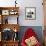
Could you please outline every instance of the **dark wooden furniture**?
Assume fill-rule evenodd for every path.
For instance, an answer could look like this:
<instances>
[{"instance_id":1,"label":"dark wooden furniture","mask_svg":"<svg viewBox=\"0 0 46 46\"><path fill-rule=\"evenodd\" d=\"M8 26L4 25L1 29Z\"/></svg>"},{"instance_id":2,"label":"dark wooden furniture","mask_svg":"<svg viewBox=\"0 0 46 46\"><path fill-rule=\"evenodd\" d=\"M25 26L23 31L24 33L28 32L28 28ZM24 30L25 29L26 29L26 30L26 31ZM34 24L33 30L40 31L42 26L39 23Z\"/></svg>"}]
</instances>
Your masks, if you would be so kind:
<instances>
[{"instance_id":1,"label":"dark wooden furniture","mask_svg":"<svg viewBox=\"0 0 46 46\"><path fill-rule=\"evenodd\" d=\"M0 46L2 46L2 42L0 40Z\"/></svg>"},{"instance_id":2,"label":"dark wooden furniture","mask_svg":"<svg viewBox=\"0 0 46 46\"><path fill-rule=\"evenodd\" d=\"M5 22L5 25L7 23L8 25L8 20L7 20L9 18L6 18L6 20L5 17L11 16L15 16L16 17L17 15L17 24L18 22L19 11L19 7L0 7L0 12L1 24L4 24L3 22L3 18L4 20L5 19L4 23Z\"/></svg>"},{"instance_id":3,"label":"dark wooden furniture","mask_svg":"<svg viewBox=\"0 0 46 46\"><path fill-rule=\"evenodd\" d=\"M1 38L0 39L1 39L1 41L0 41L0 46L18 46L19 40L16 40L16 39L15 40L8 40L7 42L6 40L2 40L2 33L4 29L7 28L11 29L12 31L17 32L19 31L18 17L19 17L19 7L0 7L0 32L1 32ZM9 17L9 16L14 16L15 17L17 16L16 20L17 19L16 23L17 22L16 24L10 24L8 23L8 18L7 17ZM7 18L5 19L5 18ZM5 21L4 21L5 20ZM16 29L16 30L15 30Z\"/></svg>"},{"instance_id":4,"label":"dark wooden furniture","mask_svg":"<svg viewBox=\"0 0 46 46\"><path fill-rule=\"evenodd\" d=\"M3 46L18 46L18 41L4 41L6 42L2 42Z\"/></svg>"}]
</instances>

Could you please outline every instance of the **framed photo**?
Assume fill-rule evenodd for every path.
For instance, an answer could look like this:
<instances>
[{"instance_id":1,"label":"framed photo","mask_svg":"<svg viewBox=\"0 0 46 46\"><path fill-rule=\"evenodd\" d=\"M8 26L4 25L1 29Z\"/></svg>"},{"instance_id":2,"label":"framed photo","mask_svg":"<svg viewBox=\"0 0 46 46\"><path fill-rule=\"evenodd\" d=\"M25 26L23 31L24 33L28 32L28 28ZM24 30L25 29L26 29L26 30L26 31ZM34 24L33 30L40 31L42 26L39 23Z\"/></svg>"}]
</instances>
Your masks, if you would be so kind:
<instances>
[{"instance_id":1,"label":"framed photo","mask_svg":"<svg viewBox=\"0 0 46 46\"><path fill-rule=\"evenodd\" d=\"M34 7L26 7L25 10L25 18L28 20L35 20L36 18L36 8Z\"/></svg>"},{"instance_id":2,"label":"framed photo","mask_svg":"<svg viewBox=\"0 0 46 46\"><path fill-rule=\"evenodd\" d=\"M9 10L2 10L2 15L9 15Z\"/></svg>"}]
</instances>

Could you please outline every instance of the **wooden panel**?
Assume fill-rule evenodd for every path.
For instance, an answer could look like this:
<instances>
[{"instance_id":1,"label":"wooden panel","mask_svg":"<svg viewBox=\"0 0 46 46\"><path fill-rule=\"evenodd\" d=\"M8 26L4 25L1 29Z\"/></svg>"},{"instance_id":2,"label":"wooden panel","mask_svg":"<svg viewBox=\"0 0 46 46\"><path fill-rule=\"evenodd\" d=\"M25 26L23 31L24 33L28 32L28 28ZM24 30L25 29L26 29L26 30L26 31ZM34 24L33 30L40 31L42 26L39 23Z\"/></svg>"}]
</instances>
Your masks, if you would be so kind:
<instances>
[{"instance_id":1,"label":"wooden panel","mask_svg":"<svg viewBox=\"0 0 46 46\"><path fill-rule=\"evenodd\" d=\"M46 26L46 5L44 8L44 26Z\"/></svg>"},{"instance_id":2,"label":"wooden panel","mask_svg":"<svg viewBox=\"0 0 46 46\"><path fill-rule=\"evenodd\" d=\"M14 25L16 24L4 24L0 25L1 26L1 30L6 29L4 28L9 28L13 30L14 32L15 28L18 32L19 30L19 25L18 24Z\"/></svg>"},{"instance_id":3,"label":"wooden panel","mask_svg":"<svg viewBox=\"0 0 46 46\"><path fill-rule=\"evenodd\" d=\"M1 14L0 16L0 25L1 23Z\"/></svg>"},{"instance_id":4,"label":"wooden panel","mask_svg":"<svg viewBox=\"0 0 46 46\"><path fill-rule=\"evenodd\" d=\"M7 41L3 42L5 41L2 42L1 40L0 45L1 46L18 46L19 41Z\"/></svg>"},{"instance_id":5,"label":"wooden panel","mask_svg":"<svg viewBox=\"0 0 46 46\"><path fill-rule=\"evenodd\" d=\"M46 27L44 27L44 42L45 46L46 46Z\"/></svg>"},{"instance_id":6,"label":"wooden panel","mask_svg":"<svg viewBox=\"0 0 46 46\"><path fill-rule=\"evenodd\" d=\"M9 11L9 15L6 16L11 16L10 12L13 12L14 14L11 15L17 15L17 16L19 15L18 12L19 11L19 7L0 7L0 15L1 15L1 24L0 24L0 32L2 32L4 29L8 28L14 31L18 32L20 27L19 27L19 24L18 23L17 24L8 24L7 22L6 24L3 24L2 20L3 21L3 17L5 18L6 15L3 14L2 16L2 10L8 10ZM0 46L18 46L18 42L17 41L11 41L10 40L7 42L7 41L4 42L4 41L1 40L1 42L0 42ZM3 15L5 15L3 16ZM15 13L14 12L15 12ZM16 12L17 12L17 13ZM16 14L15 14L16 13ZM15 29L16 29L16 30Z\"/></svg>"},{"instance_id":7,"label":"wooden panel","mask_svg":"<svg viewBox=\"0 0 46 46\"><path fill-rule=\"evenodd\" d=\"M1 29L1 23L0 26L0 33L1 31L2 27Z\"/></svg>"},{"instance_id":8,"label":"wooden panel","mask_svg":"<svg viewBox=\"0 0 46 46\"><path fill-rule=\"evenodd\" d=\"M46 46L46 0L43 0L43 4L44 14L44 42L45 46Z\"/></svg>"},{"instance_id":9,"label":"wooden panel","mask_svg":"<svg viewBox=\"0 0 46 46\"><path fill-rule=\"evenodd\" d=\"M2 42L0 40L0 46L2 46Z\"/></svg>"},{"instance_id":10,"label":"wooden panel","mask_svg":"<svg viewBox=\"0 0 46 46\"><path fill-rule=\"evenodd\" d=\"M18 10L20 8L18 7L0 7L0 10L5 10L9 9L7 10L12 9L10 10L14 9Z\"/></svg>"},{"instance_id":11,"label":"wooden panel","mask_svg":"<svg viewBox=\"0 0 46 46\"><path fill-rule=\"evenodd\" d=\"M43 0L43 4L44 12L44 26L46 26L46 0Z\"/></svg>"},{"instance_id":12,"label":"wooden panel","mask_svg":"<svg viewBox=\"0 0 46 46\"><path fill-rule=\"evenodd\" d=\"M3 46L18 46L18 41L14 41L16 42L12 41L11 42L9 41L7 42L3 42Z\"/></svg>"}]
</instances>

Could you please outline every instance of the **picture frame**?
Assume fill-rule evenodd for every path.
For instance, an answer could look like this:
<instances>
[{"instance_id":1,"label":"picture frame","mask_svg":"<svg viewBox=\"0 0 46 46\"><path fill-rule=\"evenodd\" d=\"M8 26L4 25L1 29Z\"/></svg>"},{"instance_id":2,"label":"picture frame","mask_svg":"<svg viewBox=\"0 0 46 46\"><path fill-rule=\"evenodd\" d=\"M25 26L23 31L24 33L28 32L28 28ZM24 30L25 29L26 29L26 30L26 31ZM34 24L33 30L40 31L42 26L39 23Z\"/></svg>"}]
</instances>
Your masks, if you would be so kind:
<instances>
[{"instance_id":1,"label":"picture frame","mask_svg":"<svg viewBox=\"0 0 46 46\"><path fill-rule=\"evenodd\" d=\"M26 20L35 20L36 18L36 8L34 7L26 7L25 10L25 16Z\"/></svg>"},{"instance_id":2,"label":"picture frame","mask_svg":"<svg viewBox=\"0 0 46 46\"><path fill-rule=\"evenodd\" d=\"M9 10L2 10L2 15L9 15Z\"/></svg>"}]
</instances>

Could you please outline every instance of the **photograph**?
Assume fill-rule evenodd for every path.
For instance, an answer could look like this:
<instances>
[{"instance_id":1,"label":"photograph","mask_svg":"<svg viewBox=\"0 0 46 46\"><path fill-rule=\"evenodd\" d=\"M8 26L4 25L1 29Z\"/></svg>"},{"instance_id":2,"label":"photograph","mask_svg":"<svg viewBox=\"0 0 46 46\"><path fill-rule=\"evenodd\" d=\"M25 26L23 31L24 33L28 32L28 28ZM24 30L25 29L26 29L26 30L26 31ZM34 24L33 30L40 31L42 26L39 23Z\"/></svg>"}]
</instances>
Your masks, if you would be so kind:
<instances>
[{"instance_id":1,"label":"photograph","mask_svg":"<svg viewBox=\"0 0 46 46\"><path fill-rule=\"evenodd\" d=\"M36 8L34 7L26 7L25 10L25 18L28 20L35 20L36 18Z\"/></svg>"}]
</instances>

